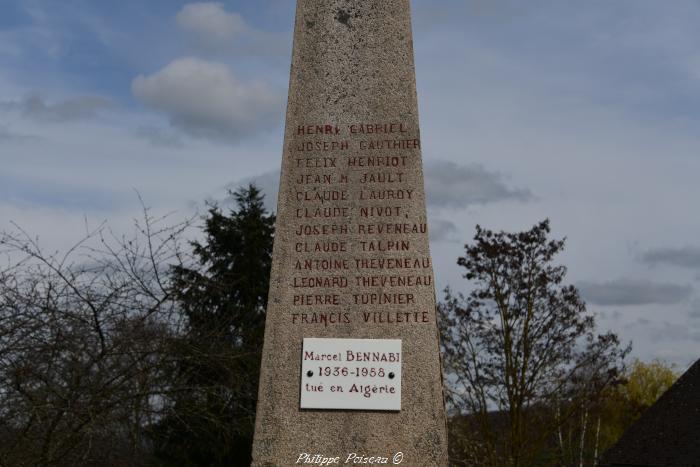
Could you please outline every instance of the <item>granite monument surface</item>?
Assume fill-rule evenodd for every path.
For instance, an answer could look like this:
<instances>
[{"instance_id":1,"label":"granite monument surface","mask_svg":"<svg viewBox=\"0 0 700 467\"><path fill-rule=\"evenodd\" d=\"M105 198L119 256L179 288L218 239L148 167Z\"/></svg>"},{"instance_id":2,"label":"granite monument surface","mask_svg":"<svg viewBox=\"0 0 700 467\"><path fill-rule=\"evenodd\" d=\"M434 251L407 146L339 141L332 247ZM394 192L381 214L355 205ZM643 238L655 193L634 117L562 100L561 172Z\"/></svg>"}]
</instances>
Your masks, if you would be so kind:
<instances>
[{"instance_id":1,"label":"granite monument surface","mask_svg":"<svg viewBox=\"0 0 700 467\"><path fill-rule=\"evenodd\" d=\"M447 434L435 307L435 290L428 239L409 0L298 0L271 281L260 382L253 456L253 466L384 464L416 466L447 466Z\"/></svg>"}]
</instances>

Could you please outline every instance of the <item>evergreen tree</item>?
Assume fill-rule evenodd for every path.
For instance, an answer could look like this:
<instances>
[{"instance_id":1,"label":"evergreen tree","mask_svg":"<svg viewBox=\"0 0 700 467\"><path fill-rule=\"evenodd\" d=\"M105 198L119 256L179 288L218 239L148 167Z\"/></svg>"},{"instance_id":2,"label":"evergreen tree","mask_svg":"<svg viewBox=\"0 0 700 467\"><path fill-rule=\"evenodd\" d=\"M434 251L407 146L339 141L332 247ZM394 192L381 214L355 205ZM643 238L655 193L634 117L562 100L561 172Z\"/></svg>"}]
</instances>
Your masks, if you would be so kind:
<instances>
[{"instance_id":1,"label":"evergreen tree","mask_svg":"<svg viewBox=\"0 0 700 467\"><path fill-rule=\"evenodd\" d=\"M155 430L156 453L162 465L195 466L249 466L253 435L264 327L271 264L275 216L264 209L262 193L253 185L232 194L238 208L225 215L217 205L210 206L204 225L205 240L192 243L194 254L199 264L199 268L174 267L172 277L173 292L188 320L187 334L175 344L177 359L174 390L170 413Z\"/></svg>"}]
</instances>

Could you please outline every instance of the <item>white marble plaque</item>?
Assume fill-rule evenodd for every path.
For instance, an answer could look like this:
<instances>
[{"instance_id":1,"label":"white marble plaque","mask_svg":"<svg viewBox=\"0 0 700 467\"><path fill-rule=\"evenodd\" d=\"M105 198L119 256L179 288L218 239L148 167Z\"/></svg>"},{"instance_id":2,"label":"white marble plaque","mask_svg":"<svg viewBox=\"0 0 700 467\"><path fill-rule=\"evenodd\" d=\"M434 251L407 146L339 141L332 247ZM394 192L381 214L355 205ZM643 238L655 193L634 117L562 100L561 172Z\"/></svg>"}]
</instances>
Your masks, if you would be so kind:
<instances>
[{"instance_id":1,"label":"white marble plaque","mask_svg":"<svg viewBox=\"0 0 700 467\"><path fill-rule=\"evenodd\" d=\"M302 359L300 407L304 409L330 409L396 411L401 410L401 367L402 363L401 340L379 339L347 339L305 338L303 342Z\"/></svg>"}]
</instances>

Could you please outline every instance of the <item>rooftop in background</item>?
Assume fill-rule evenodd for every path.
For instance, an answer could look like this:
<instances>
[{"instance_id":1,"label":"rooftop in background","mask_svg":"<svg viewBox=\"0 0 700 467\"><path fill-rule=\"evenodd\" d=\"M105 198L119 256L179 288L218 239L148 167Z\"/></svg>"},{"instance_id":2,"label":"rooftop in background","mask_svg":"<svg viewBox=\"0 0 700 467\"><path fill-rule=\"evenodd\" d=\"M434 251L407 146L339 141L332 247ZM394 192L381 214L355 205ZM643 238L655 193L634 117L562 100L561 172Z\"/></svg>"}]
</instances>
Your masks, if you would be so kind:
<instances>
[{"instance_id":1,"label":"rooftop in background","mask_svg":"<svg viewBox=\"0 0 700 467\"><path fill-rule=\"evenodd\" d=\"M626 431L618 442L604 454L600 467L700 467L700 360L698 360L677 382Z\"/></svg>"}]
</instances>

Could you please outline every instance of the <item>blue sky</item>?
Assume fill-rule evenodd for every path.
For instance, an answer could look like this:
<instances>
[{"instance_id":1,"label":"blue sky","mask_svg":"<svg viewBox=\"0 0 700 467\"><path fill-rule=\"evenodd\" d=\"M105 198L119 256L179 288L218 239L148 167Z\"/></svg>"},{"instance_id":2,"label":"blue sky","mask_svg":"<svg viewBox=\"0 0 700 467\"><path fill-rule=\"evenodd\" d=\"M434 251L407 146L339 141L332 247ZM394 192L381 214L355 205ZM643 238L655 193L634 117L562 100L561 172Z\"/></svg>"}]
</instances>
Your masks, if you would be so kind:
<instances>
[{"instance_id":1,"label":"blue sky","mask_svg":"<svg viewBox=\"0 0 700 467\"><path fill-rule=\"evenodd\" d=\"M700 184L700 28L700 5L697 1L595 0L584 2L493 0L412 1L419 99L432 240L438 286L465 289L455 260L477 224L496 229L524 229L549 216L556 236L567 236L567 249L561 259L569 268L569 280L579 286L603 326L634 342L634 355L646 359L660 357L684 366L700 357ZM63 248L83 235L85 218L95 225L106 219L115 230L127 229L139 211L138 191L154 211L187 216L207 199L224 200L226 189L254 179L275 199L290 60L294 7L293 0L206 2L172 1L0 0L0 229L13 229L13 222L36 234L48 248Z\"/></svg>"}]
</instances>

